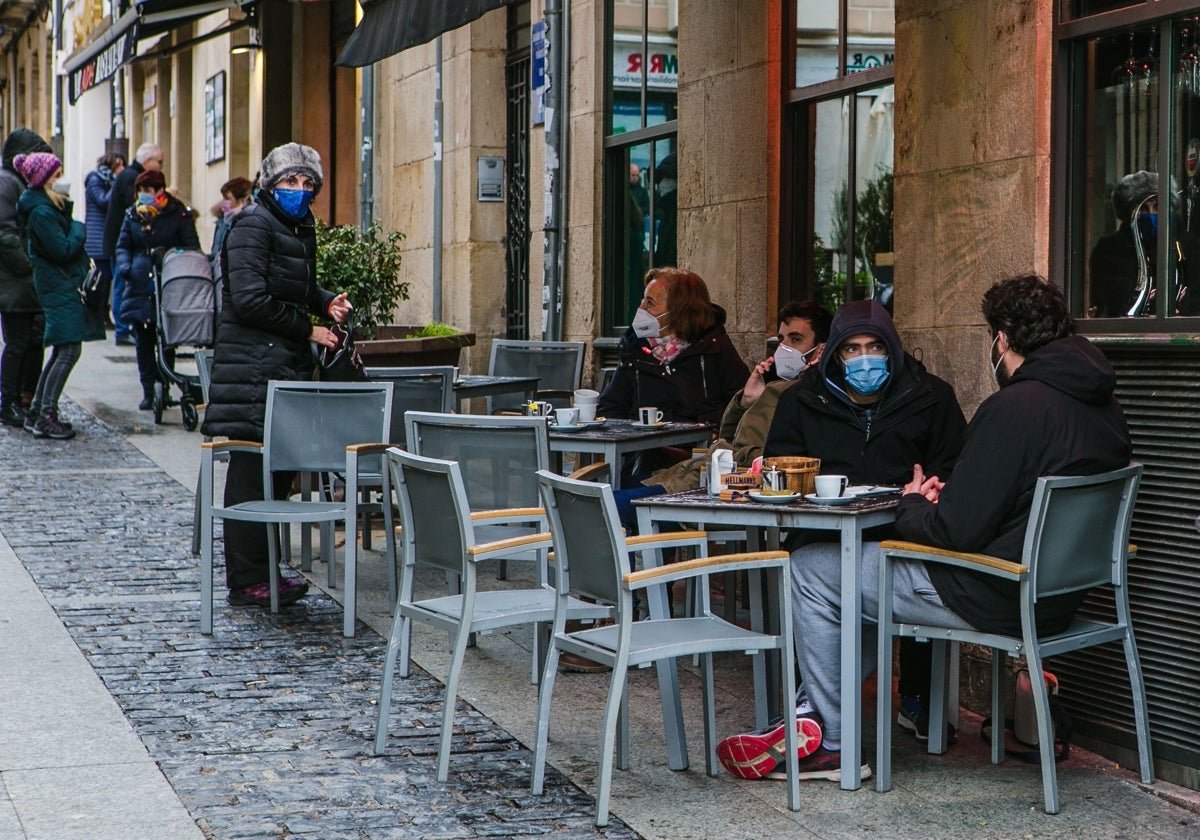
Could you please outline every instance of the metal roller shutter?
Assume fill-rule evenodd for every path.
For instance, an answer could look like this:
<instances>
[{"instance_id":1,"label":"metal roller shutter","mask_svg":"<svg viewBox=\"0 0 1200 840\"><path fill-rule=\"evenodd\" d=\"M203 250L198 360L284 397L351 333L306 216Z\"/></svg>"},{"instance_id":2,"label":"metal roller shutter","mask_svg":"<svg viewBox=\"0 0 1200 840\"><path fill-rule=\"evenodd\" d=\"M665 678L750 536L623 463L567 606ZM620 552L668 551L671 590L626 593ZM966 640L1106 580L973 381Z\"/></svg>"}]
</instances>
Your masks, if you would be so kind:
<instances>
[{"instance_id":1,"label":"metal roller shutter","mask_svg":"<svg viewBox=\"0 0 1200 840\"><path fill-rule=\"evenodd\" d=\"M1134 459L1146 465L1134 517L1131 539L1138 547L1138 555L1130 570L1130 596L1138 646L1146 681L1155 758L1200 771L1200 600L1200 534L1194 524L1200 509L1200 349L1190 343L1181 346L1112 344L1097 342L1116 367L1118 375L1117 397L1126 414L1132 436ZM1136 748L1123 654L1119 646L1111 645L1057 658L1051 667L1060 676L1063 701L1073 717L1077 734L1128 749ZM1093 593L1083 611L1112 615L1112 600L1107 593ZM1196 787L1196 772L1168 773L1172 781Z\"/></svg>"}]
</instances>

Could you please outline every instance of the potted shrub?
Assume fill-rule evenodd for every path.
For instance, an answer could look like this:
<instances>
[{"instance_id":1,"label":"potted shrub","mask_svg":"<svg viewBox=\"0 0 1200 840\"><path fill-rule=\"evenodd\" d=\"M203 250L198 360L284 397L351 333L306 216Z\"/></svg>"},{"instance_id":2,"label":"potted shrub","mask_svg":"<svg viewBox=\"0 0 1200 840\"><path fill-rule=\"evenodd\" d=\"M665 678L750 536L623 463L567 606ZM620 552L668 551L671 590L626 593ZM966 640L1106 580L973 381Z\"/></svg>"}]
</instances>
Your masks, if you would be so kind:
<instances>
[{"instance_id":1,"label":"potted shrub","mask_svg":"<svg viewBox=\"0 0 1200 840\"><path fill-rule=\"evenodd\" d=\"M461 348L475 344L474 333L462 333L444 324L430 324L423 327L392 324L392 319L400 302L409 299L409 284L399 279L402 256L400 248L404 235L396 230L383 236L379 222L372 222L365 231L351 225L328 226L317 220L317 282L331 291L345 291L354 310L356 346L368 367L433 365L440 364L457 365Z\"/></svg>"}]
</instances>

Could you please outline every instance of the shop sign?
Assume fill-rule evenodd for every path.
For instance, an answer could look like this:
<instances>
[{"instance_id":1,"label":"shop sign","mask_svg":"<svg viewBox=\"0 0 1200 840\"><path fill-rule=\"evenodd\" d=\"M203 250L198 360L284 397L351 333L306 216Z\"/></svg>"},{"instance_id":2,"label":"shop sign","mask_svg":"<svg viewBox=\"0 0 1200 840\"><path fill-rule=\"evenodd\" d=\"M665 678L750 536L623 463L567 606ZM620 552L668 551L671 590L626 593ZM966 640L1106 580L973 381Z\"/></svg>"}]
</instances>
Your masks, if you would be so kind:
<instances>
[{"instance_id":1,"label":"shop sign","mask_svg":"<svg viewBox=\"0 0 1200 840\"><path fill-rule=\"evenodd\" d=\"M124 64L132 59L136 54L137 28L136 24L131 26L115 40L90 60L70 73L69 100L73 105L81 95L95 86L108 80Z\"/></svg>"},{"instance_id":2,"label":"shop sign","mask_svg":"<svg viewBox=\"0 0 1200 840\"><path fill-rule=\"evenodd\" d=\"M647 88L676 90L678 81L678 60L677 47L673 45L657 44L649 44L649 57L644 59L640 44L628 45L618 43L614 45L613 63L613 88L641 88L643 67L647 67Z\"/></svg>"},{"instance_id":3,"label":"shop sign","mask_svg":"<svg viewBox=\"0 0 1200 840\"><path fill-rule=\"evenodd\" d=\"M531 88L532 96L531 121L533 125L540 125L545 123L546 68L547 49L545 20L534 22L532 29L531 42Z\"/></svg>"}]
</instances>

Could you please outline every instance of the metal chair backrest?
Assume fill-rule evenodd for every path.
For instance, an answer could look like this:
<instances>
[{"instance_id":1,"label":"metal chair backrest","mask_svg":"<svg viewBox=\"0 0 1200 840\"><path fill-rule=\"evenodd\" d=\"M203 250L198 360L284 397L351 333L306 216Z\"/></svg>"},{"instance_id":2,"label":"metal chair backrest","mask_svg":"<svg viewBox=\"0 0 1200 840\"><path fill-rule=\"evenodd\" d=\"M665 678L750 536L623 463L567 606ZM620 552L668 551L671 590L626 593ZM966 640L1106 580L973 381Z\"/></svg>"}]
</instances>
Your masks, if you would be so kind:
<instances>
[{"instance_id":1,"label":"metal chair backrest","mask_svg":"<svg viewBox=\"0 0 1200 840\"><path fill-rule=\"evenodd\" d=\"M400 500L403 527L404 557L406 563L426 565L464 576L467 549L474 545L473 530L470 526L470 513L459 465L453 461L427 458L391 447L386 456L392 484Z\"/></svg>"},{"instance_id":2,"label":"metal chair backrest","mask_svg":"<svg viewBox=\"0 0 1200 840\"><path fill-rule=\"evenodd\" d=\"M268 383L263 452L264 483L269 497L271 485L270 473L275 471L340 472L346 468L346 447L353 444L388 442L391 421L392 383L337 383L272 381Z\"/></svg>"},{"instance_id":3,"label":"metal chair backrest","mask_svg":"<svg viewBox=\"0 0 1200 840\"><path fill-rule=\"evenodd\" d=\"M410 411L406 416L408 450L419 455L459 462L471 510L476 511L520 507L535 507L539 505L535 473L549 467L549 445L547 419L542 417L520 417L442 414Z\"/></svg>"},{"instance_id":4,"label":"metal chair backrest","mask_svg":"<svg viewBox=\"0 0 1200 840\"><path fill-rule=\"evenodd\" d=\"M538 391L561 391L560 395L546 397L557 407L569 407L571 393L580 387L585 344L581 342L496 339L492 345L488 374L495 376L535 376L539 378ZM518 395L501 395L488 398L488 413L504 410L520 410L523 398Z\"/></svg>"},{"instance_id":5,"label":"metal chair backrest","mask_svg":"<svg viewBox=\"0 0 1200 840\"><path fill-rule=\"evenodd\" d=\"M1143 468L1139 463L1100 475L1039 478L1034 493L1022 561L1029 569L1036 599L1108 584L1120 585L1124 582L1128 541L1133 509Z\"/></svg>"},{"instance_id":6,"label":"metal chair backrest","mask_svg":"<svg viewBox=\"0 0 1200 840\"><path fill-rule=\"evenodd\" d=\"M454 370L453 366L366 368L369 381L390 381L394 385L392 409L391 443L406 447L406 427L404 421L405 412L420 411L440 413L450 413L454 408L454 396L453 392Z\"/></svg>"},{"instance_id":7,"label":"metal chair backrest","mask_svg":"<svg viewBox=\"0 0 1200 840\"><path fill-rule=\"evenodd\" d=\"M201 388L203 401L207 404L209 400L209 393L212 379L213 357L214 351L210 349L197 349L195 352L195 361Z\"/></svg>"},{"instance_id":8,"label":"metal chair backrest","mask_svg":"<svg viewBox=\"0 0 1200 840\"><path fill-rule=\"evenodd\" d=\"M622 575L628 570L627 552L622 528L610 485L576 480L556 475L543 469L537 473L538 485L547 515L555 549L556 584L561 592L617 605L621 610Z\"/></svg>"}]
</instances>

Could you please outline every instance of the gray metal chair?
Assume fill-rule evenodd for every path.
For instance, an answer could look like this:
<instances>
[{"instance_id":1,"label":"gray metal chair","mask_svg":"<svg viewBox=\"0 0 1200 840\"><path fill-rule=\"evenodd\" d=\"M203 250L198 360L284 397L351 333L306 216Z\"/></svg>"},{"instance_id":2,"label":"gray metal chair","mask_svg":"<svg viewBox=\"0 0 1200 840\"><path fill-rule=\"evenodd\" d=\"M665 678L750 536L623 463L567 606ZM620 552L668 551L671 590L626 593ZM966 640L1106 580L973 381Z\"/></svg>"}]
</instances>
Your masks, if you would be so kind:
<instances>
[{"instance_id":1,"label":"gray metal chair","mask_svg":"<svg viewBox=\"0 0 1200 840\"><path fill-rule=\"evenodd\" d=\"M603 722L597 796L597 826L607 825L613 764L628 769L627 698L627 670L684 656L701 656L707 774L717 776L716 735L712 653L726 652L760 653L770 650L780 650L781 678L785 699L795 696L788 553L779 551L706 557L707 537L703 531L625 538L610 485L577 481L540 470L538 480L553 539L558 604L540 692L532 784L533 794L543 793L551 703L560 652L570 652L613 668ZM743 629L712 614L708 598L708 575L758 570L774 578L770 589L778 596L774 608L781 624L776 634L761 632L762 608L752 609L752 630ZM699 609L696 616L636 621L632 604L633 591L697 578ZM616 605L615 625L572 631L565 629L570 607L578 597ZM697 559L631 573L628 564L629 552L659 550L666 547L692 547L699 553ZM794 702L784 702L789 809L799 810L799 786Z\"/></svg>"},{"instance_id":2,"label":"gray metal chair","mask_svg":"<svg viewBox=\"0 0 1200 840\"><path fill-rule=\"evenodd\" d=\"M329 383L272 381L268 385L263 444L235 441L201 443L201 633L212 633L213 593L213 528L215 519L265 523L269 527L271 610L278 613L280 529L288 524L322 524L321 548L331 566L335 561L333 526L339 520L346 525L344 635L353 637L356 599L356 542L353 531L356 520L356 499L348 493L345 502L273 500L271 474L277 471L320 472L345 471L349 481L355 480L359 458L386 449L391 419L391 383ZM225 508L217 505L214 498L213 463L220 452L249 452L262 454L265 498Z\"/></svg>"},{"instance_id":3,"label":"gray metal chair","mask_svg":"<svg viewBox=\"0 0 1200 840\"><path fill-rule=\"evenodd\" d=\"M213 358L214 351L210 349L197 349L194 356L201 388L203 401L206 407L209 400L209 393L211 385ZM199 556L201 549L200 477L198 473L196 491L194 496L192 554ZM216 460L227 461L227 453L222 453ZM212 439L208 436L204 436L204 442ZM205 406L197 406L199 410Z\"/></svg>"},{"instance_id":4,"label":"gray metal chair","mask_svg":"<svg viewBox=\"0 0 1200 840\"><path fill-rule=\"evenodd\" d=\"M902 635L934 643L933 672L930 705L929 752L944 752L946 678L945 674L946 644L965 642L992 648L992 720L1004 721L1004 655L1026 658L1037 712L1039 747L1046 813L1059 813L1059 800L1054 752L1054 733L1042 663L1045 658L1114 641L1122 642L1131 688L1142 782L1153 783L1153 765L1144 682L1133 633L1127 587L1128 559L1137 550L1128 543L1133 508L1143 467L1136 465L1094 476L1038 478L1020 564L985 555L955 552L901 541L883 542L880 574L878 685L891 686L892 638ZM1012 636L971 630L896 623L892 614L892 566L899 557L964 568L1019 585L1021 634ZM1033 617L1038 599L1103 586L1112 586L1116 615L1108 621L1077 615L1063 633L1038 635ZM891 724L890 693L881 690L877 704L878 724L876 790L890 790ZM1004 754L1004 726L993 725L991 761L1000 764Z\"/></svg>"},{"instance_id":5,"label":"gray metal chair","mask_svg":"<svg viewBox=\"0 0 1200 840\"><path fill-rule=\"evenodd\" d=\"M492 345L488 374L496 376L535 376L539 378L538 399L548 401L558 407L568 407L575 390L580 387L583 361L586 346L583 342L495 339ZM488 398L488 412L493 414L502 411L522 411L522 397L515 395L500 395Z\"/></svg>"},{"instance_id":6,"label":"gray metal chair","mask_svg":"<svg viewBox=\"0 0 1200 840\"><path fill-rule=\"evenodd\" d=\"M412 621L417 621L450 633L453 650L445 686L437 769L438 781L447 780L458 681L471 635L525 624L548 623L555 615L557 599L554 590L544 584L532 589L478 591L476 568L479 563L519 549L546 549L551 544L547 533L532 533L488 543L477 543L462 470L457 462L423 457L392 448L387 451L390 483L399 499L402 516L403 565L400 590L390 632L377 711L375 755L384 755L393 682L398 667L401 678L409 676ZM460 577L462 593L414 601L414 577L420 565ZM562 608L574 619L606 618L612 611L602 605L573 601Z\"/></svg>"},{"instance_id":7,"label":"gray metal chair","mask_svg":"<svg viewBox=\"0 0 1200 840\"><path fill-rule=\"evenodd\" d=\"M408 450L417 454L456 461L461 465L478 539L488 541L545 530L546 523L538 495L535 472L549 468L549 444L547 419L539 417L441 414L411 411L406 416ZM500 579L506 577L507 558L501 558L499 572Z\"/></svg>"}]
</instances>

